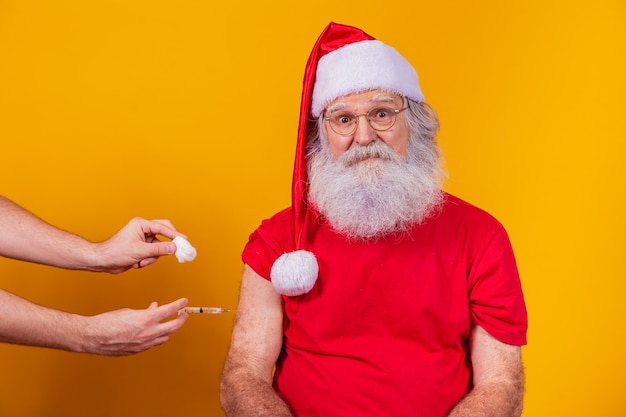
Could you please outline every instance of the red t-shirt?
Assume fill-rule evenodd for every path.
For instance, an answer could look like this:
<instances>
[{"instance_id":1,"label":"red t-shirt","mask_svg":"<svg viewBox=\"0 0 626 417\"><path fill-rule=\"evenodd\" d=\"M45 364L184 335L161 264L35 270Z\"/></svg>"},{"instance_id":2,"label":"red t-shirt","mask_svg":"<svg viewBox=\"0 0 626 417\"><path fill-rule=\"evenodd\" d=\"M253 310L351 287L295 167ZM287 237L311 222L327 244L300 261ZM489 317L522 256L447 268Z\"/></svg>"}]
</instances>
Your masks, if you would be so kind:
<instances>
[{"instance_id":1,"label":"red t-shirt","mask_svg":"<svg viewBox=\"0 0 626 417\"><path fill-rule=\"evenodd\" d=\"M317 282L309 293L294 297L283 296L284 312L284 342L274 376L274 386L297 416L380 416L443 417L467 392L471 385L471 367L468 344L471 323L478 324L494 337L507 344L522 345L526 343L527 317L520 281L512 249L504 227L489 214L451 195L447 195L445 204L439 213L406 234L389 236L374 243L357 243L348 241L315 216L309 228L308 249L315 254L320 268ZM269 281L271 267L277 256L293 250L293 228L291 210L287 209L266 220L251 236L242 256L244 262Z\"/></svg>"}]
</instances>

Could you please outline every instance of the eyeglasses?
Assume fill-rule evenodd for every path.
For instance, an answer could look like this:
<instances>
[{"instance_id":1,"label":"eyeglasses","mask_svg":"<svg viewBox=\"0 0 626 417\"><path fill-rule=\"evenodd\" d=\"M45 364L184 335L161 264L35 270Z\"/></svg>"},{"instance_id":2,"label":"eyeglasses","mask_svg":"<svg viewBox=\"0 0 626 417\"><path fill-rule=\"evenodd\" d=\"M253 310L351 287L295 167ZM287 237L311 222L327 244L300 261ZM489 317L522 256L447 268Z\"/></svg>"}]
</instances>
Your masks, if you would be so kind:
<instances>
[{"instance_id":1,"label":"eyeglasses","mask_svg":"<svg viewBox=\"0 0 626 417\"><path fill-rule=\"evenodd\" d=\"M405 97L404 107L400 109L394 109L386 106L376 107L365 113L359 114L355 114L351 112L342 110L338 110L329 114L327 118L325 114L324 120L329 122L331 129L336 133L343 136L351 136L356 130L360 117L364 116L373 130L378 131L385 131L394 126L398 114L408 108Z\"/></svg>"}]
</instances>

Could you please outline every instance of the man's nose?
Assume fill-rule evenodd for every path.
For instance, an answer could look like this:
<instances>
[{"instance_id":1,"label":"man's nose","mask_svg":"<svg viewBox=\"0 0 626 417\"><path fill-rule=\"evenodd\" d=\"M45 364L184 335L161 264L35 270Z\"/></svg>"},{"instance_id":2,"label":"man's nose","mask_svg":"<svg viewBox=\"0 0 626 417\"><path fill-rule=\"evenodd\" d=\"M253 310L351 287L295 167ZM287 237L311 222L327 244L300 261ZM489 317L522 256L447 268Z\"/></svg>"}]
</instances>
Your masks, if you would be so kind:
<instances>
[{"instance_id":1,"label":"man's nose","mask_svg":"<svg viewBox=\"0 0 626 417\"><path fill-rule=\"evenodd\" d=\"M358 121L354 135L354 142L362 146L366 146L377 138L377 132L371 127L366 115L363 114L358 116Z\"/></svg>"}]
</instances>

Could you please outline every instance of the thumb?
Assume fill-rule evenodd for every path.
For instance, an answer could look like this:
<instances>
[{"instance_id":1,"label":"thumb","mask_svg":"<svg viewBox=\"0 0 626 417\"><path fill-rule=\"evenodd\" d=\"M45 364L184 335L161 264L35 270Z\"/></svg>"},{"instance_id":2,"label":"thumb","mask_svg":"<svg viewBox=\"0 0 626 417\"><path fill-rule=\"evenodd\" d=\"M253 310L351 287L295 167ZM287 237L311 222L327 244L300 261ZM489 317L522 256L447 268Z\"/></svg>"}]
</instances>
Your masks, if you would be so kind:
<instances>
[{"instance_id":1,"label":"thumb","mask_svg":"<svg viewBox=\"0 0 626 417\"><path fill-rule=\"evenodd\" d=\"M176 245L171 242L162 242L156 241L158 242L149 243L149 246L147 248L147 255L151 257L156 257L174 254L176 250Z\"/></svg>"}]
</instances>

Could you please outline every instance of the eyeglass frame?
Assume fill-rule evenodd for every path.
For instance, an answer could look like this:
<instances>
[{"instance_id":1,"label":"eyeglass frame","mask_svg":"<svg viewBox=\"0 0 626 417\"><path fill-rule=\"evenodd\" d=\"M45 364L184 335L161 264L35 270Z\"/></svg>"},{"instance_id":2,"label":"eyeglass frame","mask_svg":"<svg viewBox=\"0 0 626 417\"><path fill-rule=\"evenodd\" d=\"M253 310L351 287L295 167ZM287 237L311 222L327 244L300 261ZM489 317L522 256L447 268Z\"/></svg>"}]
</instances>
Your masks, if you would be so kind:
<instances>
[{"instance_id":1,"label":"eyeglass frame","mask_svg":"<svg viewBox=\"0 0 626 417\"><path fill-rule=\"evenodd\" d=\"M372 111L381 109L379 107L375 107L369 110L368 112L359 114L355 114L351 112L347 112L353 114L355 122L354 127L349 133L340 133L335 130L331 122L331 118L326 116L326 112L323 113L323 120L329 122L332 131L337 134L341 136L352 136L356 132L359 122L359 117L364 116L368 122L368 124L374 131L381 132L386 131L390 129L395 125L397 118L398 114L409 108L408 100L405 95L403 98L403 107L399 109L393 109L393 115L394 119L390 126L383 129L378 129L372 126L371 120L368 116Z\"/></svg>"}]
</instances>

